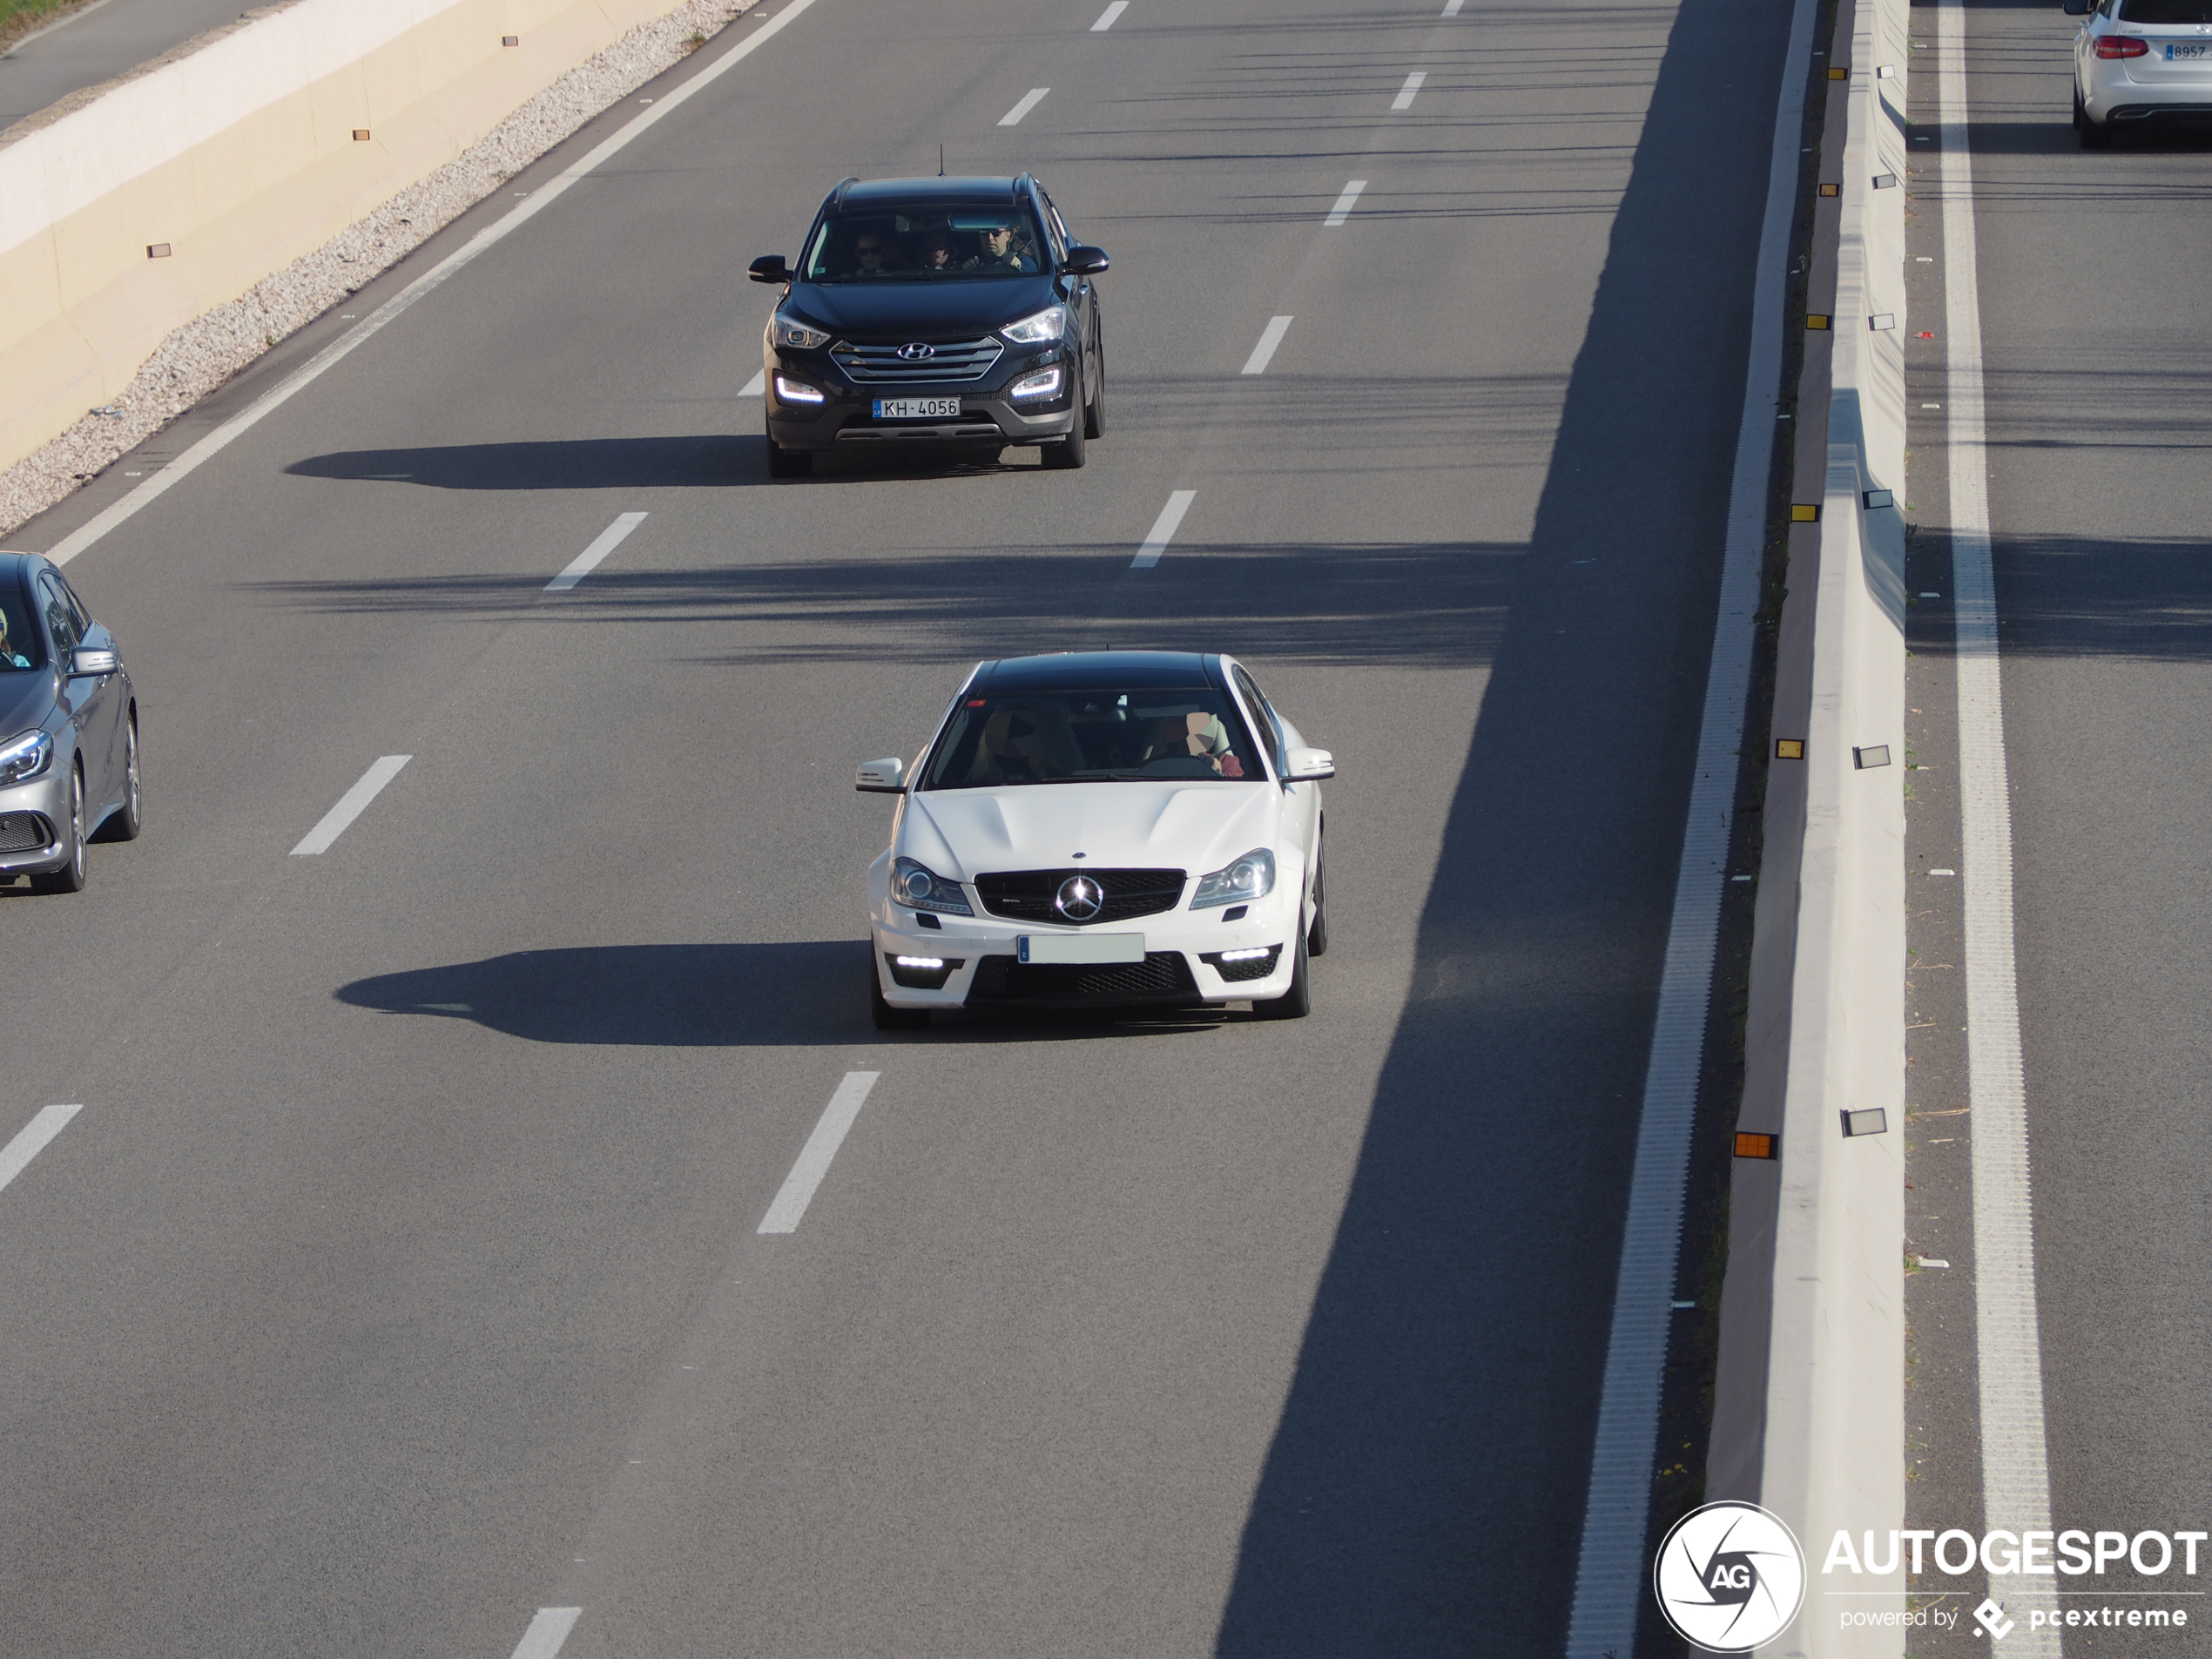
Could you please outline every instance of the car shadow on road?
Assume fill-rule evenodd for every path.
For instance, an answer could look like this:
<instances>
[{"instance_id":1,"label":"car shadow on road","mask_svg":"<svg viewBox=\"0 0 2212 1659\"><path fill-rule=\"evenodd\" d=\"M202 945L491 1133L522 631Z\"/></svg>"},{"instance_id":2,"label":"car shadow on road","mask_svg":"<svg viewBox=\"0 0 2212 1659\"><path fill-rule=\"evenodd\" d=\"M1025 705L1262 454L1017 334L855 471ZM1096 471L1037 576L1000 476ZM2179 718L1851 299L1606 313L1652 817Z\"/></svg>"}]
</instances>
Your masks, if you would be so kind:
<instances>
[{"instance_id":1,"label":"car shadow on road","mask_svg":"<svg viewBox=\"0 0 2212 1659\"><path fill-rule=\"evenodd\" d=\"M926 1031L888 1036L871 1027L866 999L867 943L853 940L790 942L688 943L552 948L398 972L352 981L334 993L341 1003L395 1015L465 1021L525 1042L635 1047L791 1047L924 1042L1048 1042L1204 1035L1242 1016L1215 1009L942 1015Z\"/></svg>"},{"instance_id":2,"label":"car shadow on road","mask_svg":"<svg viewBox=\"0 0 2212 1659\"><path fill-rule=\"evenodd\" d=\"M997 452L972 447L921 445L894 450L870 449L866 456L835 455L822 459L817 478L772 482L767 472L765 438L756 435L715 434L658 437L604 438L463 444L334 452L304 458L285 468L290 475L336 481L374 482L439 489L499 492L671 488L721 488L921 475L954 475L1037 469L1035 459L1024 451Z\"/></svg>"}]
</instances>

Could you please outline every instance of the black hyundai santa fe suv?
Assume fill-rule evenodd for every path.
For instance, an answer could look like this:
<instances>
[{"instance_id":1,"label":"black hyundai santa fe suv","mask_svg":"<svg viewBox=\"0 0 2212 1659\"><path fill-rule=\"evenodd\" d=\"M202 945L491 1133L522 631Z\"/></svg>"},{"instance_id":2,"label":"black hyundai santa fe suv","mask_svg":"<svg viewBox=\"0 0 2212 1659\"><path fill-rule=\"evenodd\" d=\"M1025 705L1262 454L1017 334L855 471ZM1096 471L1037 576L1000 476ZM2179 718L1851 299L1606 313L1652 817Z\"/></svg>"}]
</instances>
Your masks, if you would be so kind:
<instances>
[{"instance_id":1,"label":"black hyundai santa fe suv","mask_svg":"<svg viewBox=\"0 0 2212 1659\"><path fill-rule=\"evenodd\" d=\"M1075 241L1045 190L1028 174L1015 179L941 178L840 183L824 202L794 268L779 254L752 262L752 280L786 287L763 339L769 471L779 477L806 473L816 451L909 442L1042 446L1046 466L1082 467L1087 440L1103 434L1105 390L1102 326L1093 278L1108 268L1104 251Z\"/></svg>"}]
</instances>

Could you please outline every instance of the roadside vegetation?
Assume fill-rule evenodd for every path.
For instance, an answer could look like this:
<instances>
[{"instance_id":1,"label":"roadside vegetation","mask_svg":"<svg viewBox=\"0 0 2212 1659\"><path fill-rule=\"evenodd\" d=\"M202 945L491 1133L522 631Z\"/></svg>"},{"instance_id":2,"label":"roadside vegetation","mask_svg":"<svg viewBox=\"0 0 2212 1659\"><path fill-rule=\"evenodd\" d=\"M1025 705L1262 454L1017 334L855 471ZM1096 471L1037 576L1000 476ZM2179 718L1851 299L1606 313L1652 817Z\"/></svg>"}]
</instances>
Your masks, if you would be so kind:
<instances>
[{"instance_id":1,"label":"roadside vegetation","mask_svg":"<svg viewBox=\"0 0 2212 1659\"><path fill-rule=\"evenodd\" d=\"M70 11L78 9L89 0L0 0L0 51Z\"/></svg>"}]
</instances>

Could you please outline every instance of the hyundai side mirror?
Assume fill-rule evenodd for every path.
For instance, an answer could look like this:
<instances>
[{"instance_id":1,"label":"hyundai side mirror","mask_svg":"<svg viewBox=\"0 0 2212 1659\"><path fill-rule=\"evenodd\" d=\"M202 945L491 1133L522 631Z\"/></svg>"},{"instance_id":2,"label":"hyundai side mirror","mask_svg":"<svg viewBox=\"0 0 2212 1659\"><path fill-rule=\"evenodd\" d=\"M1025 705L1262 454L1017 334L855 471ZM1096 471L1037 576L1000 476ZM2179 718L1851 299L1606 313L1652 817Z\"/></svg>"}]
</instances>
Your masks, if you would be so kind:
<instances>
[{"instance_id":1,"label":"hyundai side mirror","mask_svg":"<svg viewBox=\"0 0 2212 1659\"><path fill-rule=\"evenodd\" d=\"M903 793L904 762L897 758L888 758L863 764L856 770L855 788L859 792Z\"/></svg>"},{"instance_id":2,"label":"hyundai side mirror","mask_svg":"<svg viewBox=\"0 0 2212 1659\"><path fill-rule=\"evenodd\" d=\"M1334 778L1335 772L1332 754L1329 751L1309 747L1298 747L1288 750L1285 779L1287 782L1318 781Z\"/></svg>"},{"instance_id":3,"label":"hyundai side mirror","mask_svg":"<svg viewBox=\"0 0 2212 1659\"><path fill-rule=\"evenodd\" d=\"M1094 246L1076 244L1069 246L1059 268L1063 275L1090 276L1105 273L1109 268L1109 262L1106 251Z\"/></svg>"},{"instance_id":4,"label":"hyundai side mirror","mask_svg":"<svg viewBox=\"0 0 2212 1659\"><path fill-rule=\"evenodd\" d=\"M114 650L80 646L71 652L69 664L69 678L74 678L106 677L116 672L118 667L118 653Z\"/></svg>"},{"instance_id":5,"label":"hyundai side mirror","mask_svg":"<svg viewBox=\"0 0 2212 1659\"><path fill-rule=\"evenodd\" d=\"M788 281L791 274L782 255L767 255L753 260L748 267L749 277L752 281L766 284L779 284Z\"/></svg>"}]
</instances>

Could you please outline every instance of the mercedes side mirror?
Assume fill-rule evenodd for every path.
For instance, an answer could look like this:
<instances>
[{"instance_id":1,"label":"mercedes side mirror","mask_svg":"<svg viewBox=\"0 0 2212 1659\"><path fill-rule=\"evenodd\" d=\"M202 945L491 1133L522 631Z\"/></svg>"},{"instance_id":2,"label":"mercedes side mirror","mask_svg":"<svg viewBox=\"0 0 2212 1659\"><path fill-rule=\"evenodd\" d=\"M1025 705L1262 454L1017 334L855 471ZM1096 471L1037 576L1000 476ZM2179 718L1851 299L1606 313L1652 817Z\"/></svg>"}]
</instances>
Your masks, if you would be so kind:
<instances>
[{"instance_id":1,"label":"mercedes side mirror","mask_svg":"<svg viewBox=\"0 0 2212 1659\"><path fill-rule=\"evenodd\" d=\"M1109 269L1109 259L1105 251L1094 246L1076 244L1069 246L1060 267L1062 275L1091 276L1104 273Z\"/></svg>"},{"instance_id":2,"label":"mercedes side mirror","mask_svg":"<svg viewBox=\"0 0 2212 1659\"><path fill-rule=\"evenodd\" d=\"M118 653L112 650L79 646L71 652L69 664L69 677L72 678L105 677L117 672L118 665Z\"/></svg>"},{"instance_id":3,"label":"mercedes side mirror","mask_svg":"<svg viewBox=\"0 0 2212 1659\"><path fill-rule=\"evenodd\" d=\"M903 793L904 762L897 758L888 758L863 764L856 770L855 788L859 792Z\"/></svg>"},{"instance_id":4,"label":"mercedes side mirror","mask_svg":"<svg viewBox=\"0 0 2212 1659\"><path fill-rule=\"evenodd\" d=\"M1316 781L1332 779L1336 775L1332 752L1316 748L1298 747L1288 751L1285 782Z\"/></svg>"},{"instance_id":5,"label":"mercedes side mirror","mask_svg":"<svg viewBox=\"0 0 2212 1659\"><path fill-rule=\"evenodd\" d=\"M755 282L768 284L781 284L790 280L790 273L783 257L779 255L767 255L754 260L748 267L749 278Z\"/></svg>"},{"instance_id":6,"label":"mercedes side mirror","mask_svg":"<svg viewBox=\"0 0 2212 1659\"><path fill-rule=\"evenodd\" d=\"M2065 15L2076 17L2087 15L2093 8L2093 0L2063 0L2062 9Z\"/></svg>"}]
</instances>

